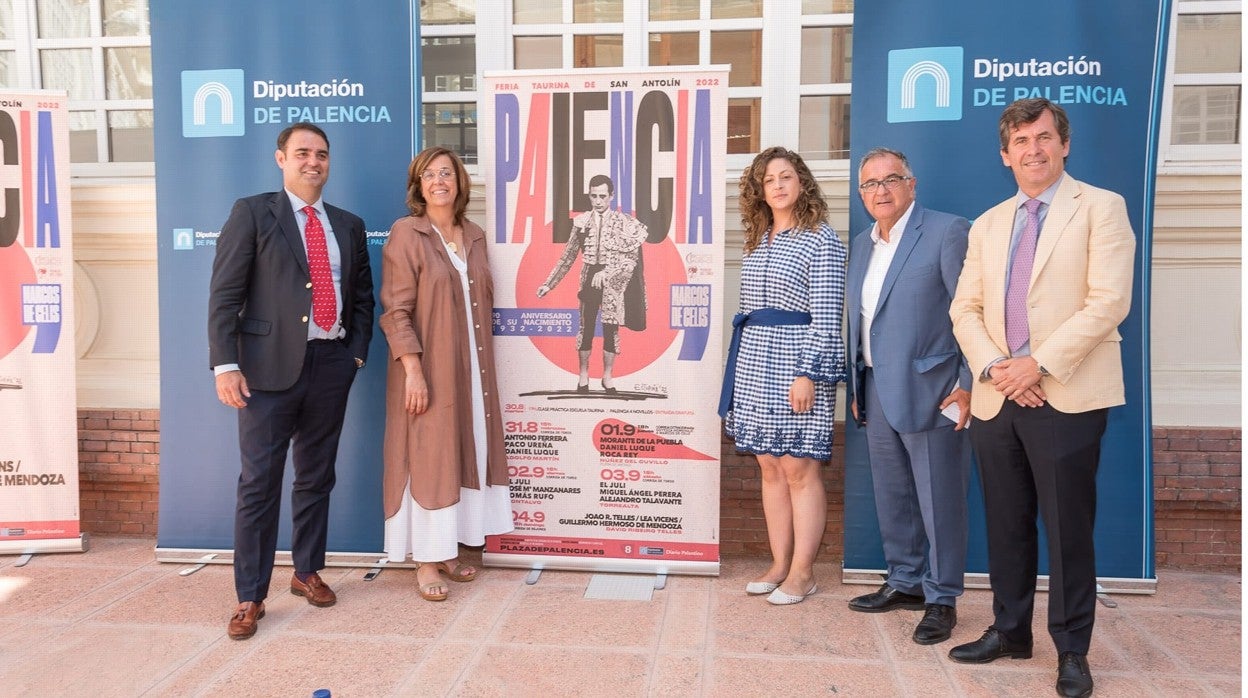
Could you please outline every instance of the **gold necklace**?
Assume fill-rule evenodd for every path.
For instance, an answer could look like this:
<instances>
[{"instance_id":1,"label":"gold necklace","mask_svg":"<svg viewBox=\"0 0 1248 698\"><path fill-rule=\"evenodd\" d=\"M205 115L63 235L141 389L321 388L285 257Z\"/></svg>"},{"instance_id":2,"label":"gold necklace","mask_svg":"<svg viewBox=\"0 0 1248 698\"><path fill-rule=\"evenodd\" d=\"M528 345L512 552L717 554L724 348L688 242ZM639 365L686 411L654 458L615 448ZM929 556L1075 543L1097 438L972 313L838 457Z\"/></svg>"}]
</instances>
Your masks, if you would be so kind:
<instances>
[{"instance_id":1,"label":"gold necklace","mask_svg":"<svg viewBox=\"0 0 1248 698\"><path fill-rule=\"evenodd\" d=\"M443 235L438 227L430 222L431 226L438 234L449 251L453 254L458 254L458 246L456 242L452 241L447 241L444 235Z\"/></svg>"}]
</instances>

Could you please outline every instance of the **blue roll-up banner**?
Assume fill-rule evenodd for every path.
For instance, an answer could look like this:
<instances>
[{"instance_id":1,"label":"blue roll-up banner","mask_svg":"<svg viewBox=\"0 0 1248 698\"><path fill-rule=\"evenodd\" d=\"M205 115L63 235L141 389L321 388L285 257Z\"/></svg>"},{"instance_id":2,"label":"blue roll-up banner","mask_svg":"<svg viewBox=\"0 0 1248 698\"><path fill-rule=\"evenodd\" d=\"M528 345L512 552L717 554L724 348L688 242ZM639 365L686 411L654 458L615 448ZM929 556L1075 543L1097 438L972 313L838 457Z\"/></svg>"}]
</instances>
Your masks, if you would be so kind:
<instances>
[{"instance_id":1,"label":"blue roll-up banner","mask_svg":"<svg viewBox=\"0 0 1248 698\"><path fill-rule=\"evenodd\" d=\"M931 3L920 0L898 0L887 3L856 3L851 142L851 237L872 224L856 193L858 159L873 146L886 146L906 153L916 174L918 200L926 207L974 218L1018 191L1010 170L1002 165L997 124L1004 107L1018 98L1046 97L1066 109L1072 126L1071 151L1065 168L1074 177L1124 196L1137 239L1132 311L1121 327L1127 405L1111 409L1098 472L1098 502L1095 532L1098 578L1147 581L1154 578L1150 393L1148 347L1151 244L1155 165L1170 0L1112 3L1059 0L1041 5L1016 2ZM847 418L845 505L845 567L847 579L853 572L884 569L864 433ZM972 483L968 573L986 573L987 557L981 489L976 476ZM1042 542L1040 574L1048 574Z\"/></svg>"},{"instance_id":2,"label":"blue roll-up banner","mask_svg":"<svg viewBox=\"0 0 1248 698\"><path fill-rule=\"evenodd\" d=\"M218 0L200 3L153 2L151 9L154 85L161 364L161 448L159 549L232 549L235 494L239 465L236 410L218 403L208 359L207 298L216 238L237 197L282 189L281 173L274 161L277 134L292 122L313 121L326 131L331 145L331 172L323 199L359 215L365 220L375 283L380 279L380 250L392 222L405 214L406 172L416 137L419 14L414 0L377 0L361 5L323 0L283 1ZM357 376L349 401L337 466L337 483L331 500L328 551L351 553L378 552L382 549L381 460L386 347L381 332L374 332L369 364ZM289 549L289 489L293 477L287 468L279 549Z\"/></svg>"}]
</instances>

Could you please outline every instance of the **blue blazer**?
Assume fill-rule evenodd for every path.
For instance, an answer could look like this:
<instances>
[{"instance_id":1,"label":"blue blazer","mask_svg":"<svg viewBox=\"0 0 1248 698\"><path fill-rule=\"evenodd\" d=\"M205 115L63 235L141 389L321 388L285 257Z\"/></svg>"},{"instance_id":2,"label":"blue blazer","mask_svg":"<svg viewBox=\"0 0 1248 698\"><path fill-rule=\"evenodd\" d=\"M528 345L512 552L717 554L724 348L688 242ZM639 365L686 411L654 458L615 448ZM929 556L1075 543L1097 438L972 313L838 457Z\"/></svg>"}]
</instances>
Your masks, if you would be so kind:
<instances>
[{"instance_id":1,"label":"blue blazer","mask_svg":"<svg viewBox=\"0 0 1248 698\"><path fill-rule=\"evenodd\" d=\"M311 280L305 248L287 193L278 191L238 199L218 238L210 286L208 316L209 366L238 363L251 388L273 391L288 389L299 378L306 348L311 301ZM363 220L349 211L324 204L341 254L342 326L346 331L345 343L355 358L366 359L372 332L374 300L372 279Z\"/></svg>"},{"instance_id":2,"label":"blue blazer","mask_svg":"<svg viewBox=\"0 0 1248 698\"><path fill-rule=\"evenodd\" d=\"M970 391L971 374L952 331L949 310L967 251L969 222L964 218L924 208L915 202L895 255L885 277L871 329L873 376L887 422L899 433L912 433L954 424L939 413L939 404L958 386ZM866 369L861 350L862 287L873 247L870 227L853 239L847 271L846 306L848 317L848 399L856 402L860 419L878 419L882 415L866 415L862 387Z\"/></svg>"}]
</instances>

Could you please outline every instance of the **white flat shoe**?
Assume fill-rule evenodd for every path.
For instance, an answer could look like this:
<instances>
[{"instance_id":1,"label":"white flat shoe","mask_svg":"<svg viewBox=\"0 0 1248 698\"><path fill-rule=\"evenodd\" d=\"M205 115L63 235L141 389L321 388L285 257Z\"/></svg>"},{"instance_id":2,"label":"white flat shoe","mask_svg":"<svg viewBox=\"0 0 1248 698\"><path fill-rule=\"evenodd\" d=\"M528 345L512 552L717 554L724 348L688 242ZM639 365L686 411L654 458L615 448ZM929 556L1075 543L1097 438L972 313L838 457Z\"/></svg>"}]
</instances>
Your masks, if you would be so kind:
<instances>
[{"instance_id":1,"label":"white flat shoe","mask_svg":"<svg viewBox=\"0 0 1248 698\"><path fill-rule=\"evenodd\" d=\"M749 595L760 595L769 594L778 588L779 584L768 582L749 582L746 586L746 593Z\"/></svg>"},{"instance_id":2,"label":"white flat shoe","mask_svg":"<svg viewBox=\"0 0 1248 698\"><path fill-rule=\"evenodd\" d=\"M791 595L777 588L768 596L767 601L773 605L791 605L801 603L807 597L817 592L818 588L816 583L803 596Z\"/></svg>"}]
</instances>

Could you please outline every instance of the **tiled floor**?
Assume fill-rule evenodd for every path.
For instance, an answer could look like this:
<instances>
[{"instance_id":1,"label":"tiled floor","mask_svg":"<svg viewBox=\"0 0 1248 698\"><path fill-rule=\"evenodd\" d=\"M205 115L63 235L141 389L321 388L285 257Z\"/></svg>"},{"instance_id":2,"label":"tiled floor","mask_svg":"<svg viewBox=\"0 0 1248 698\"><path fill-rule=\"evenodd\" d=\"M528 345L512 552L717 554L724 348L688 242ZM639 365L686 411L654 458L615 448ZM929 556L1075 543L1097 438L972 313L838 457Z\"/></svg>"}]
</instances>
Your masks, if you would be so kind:
<instances>
[{"instance_id":1,"label":"tiled floor","mask_svg":"<svg viewBox=\"0 0 1248 698\"><path fill-rule=\"evenodd\" d=\"M322 576L340 594L337 606L321 610L286 592L290 568L278 568L265 617L255 638L243 642L227 639L224 628L234 603L231 567L215 564L187 577L177 574L188 565L156 563L151 539L93 538L89 553L37 555L26 567L15 567L16 556L0 556L0 696L310 696L316 688L330 688L336 698L356 696L649 696L1046 696L1053 695L1056 658L1043 627L1044 595L1038 596L1035 658L968 667L947 660L949 646L977 638L992 618L989 592L969 590L959 605L960 623L951 642L923 648L909 639L920 613L857 614L846 609L846 600L870 588L839 583L839 569L829 562L819 565L820 591L799 606L777 607L743 593L744 583L763 566L759 560L727 559L720 578L674 577L648 601L586 600L589 573L547 572L531 587L520 570L486 569L473 584L452 584L450 601L435 604L420 600L411 570L386 570L375 581L364 581L362 569L330 568ZM1117 609L1100 607L1090 659L1098 696L1239 696L1241 691L1241 581L1239 576L1161 571L1155 596L1117 596Z\"/></svg>"}]
</instances>

